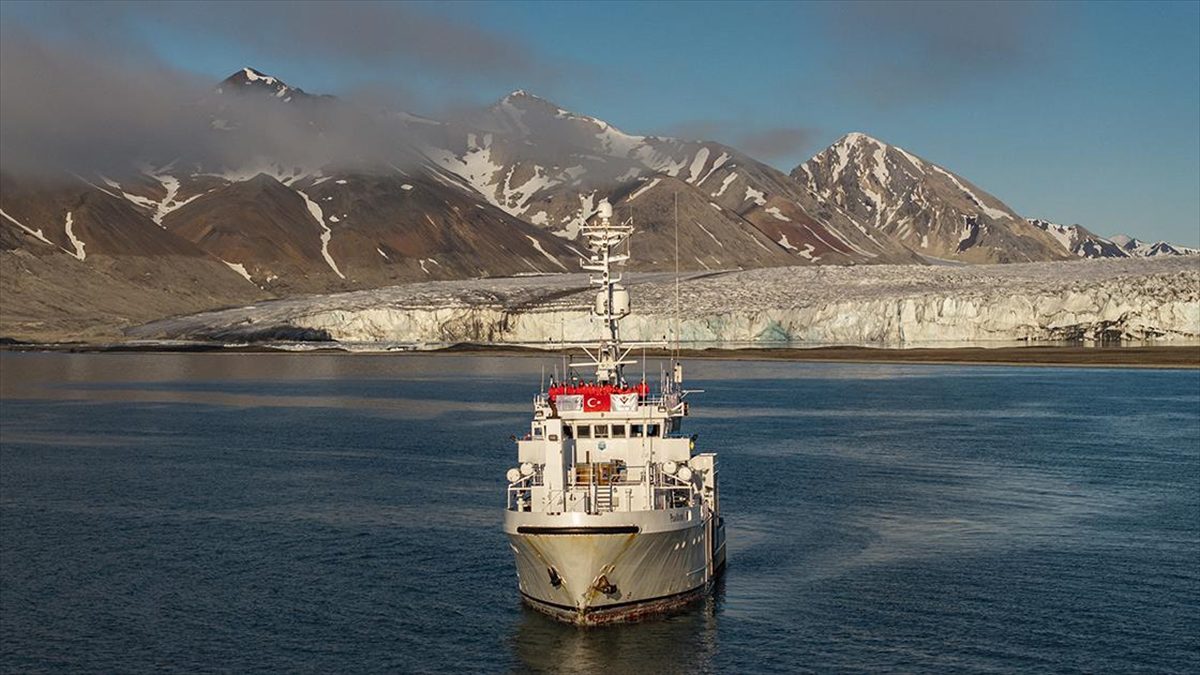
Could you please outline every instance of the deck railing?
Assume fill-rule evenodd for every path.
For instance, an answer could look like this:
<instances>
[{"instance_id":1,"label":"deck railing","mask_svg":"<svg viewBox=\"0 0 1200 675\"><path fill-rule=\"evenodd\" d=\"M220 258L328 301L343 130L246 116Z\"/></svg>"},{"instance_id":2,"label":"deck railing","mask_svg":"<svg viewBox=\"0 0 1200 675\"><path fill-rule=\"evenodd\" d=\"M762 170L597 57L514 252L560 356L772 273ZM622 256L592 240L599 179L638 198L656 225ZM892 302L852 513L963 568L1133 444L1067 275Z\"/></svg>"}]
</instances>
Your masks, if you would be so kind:
<instances>
[{"instance_id":1,"label":"deck railing","mask_svg":"<svg viewBox=\"0 0 1200 675\"><path fill-rule=\"evenodd\" d=\"M639 398L639 406L665 407L670 408L679 402L679 396L648 395L648 396ZM548 405L549 403L549 396L544 393L534 394L533 401L535 408Z\"/></svg>"},{"instance_id":2,"label":"deck railing","mask_svg":"<svg viewBox=\"0 0 1200 675\"><path fill-rule=\"evenodd\" d=\"M547 492L534 504L533 488L544 486L542 467L536 467L533 473L508 484L506 509L517 511L533 511L599 513L617 511L642 510L644 504L632 504L634 488L650 487L651 495L649 508L656 510L685 507L698 502L698 493L693 484L661 471L658 466L631 466L621 465L611 473L605 474L598 466L617 466L605 463L577 464L570 483L565 487ZM639 490L638 498L644 494Z\"/></svg>"}]
</instances>

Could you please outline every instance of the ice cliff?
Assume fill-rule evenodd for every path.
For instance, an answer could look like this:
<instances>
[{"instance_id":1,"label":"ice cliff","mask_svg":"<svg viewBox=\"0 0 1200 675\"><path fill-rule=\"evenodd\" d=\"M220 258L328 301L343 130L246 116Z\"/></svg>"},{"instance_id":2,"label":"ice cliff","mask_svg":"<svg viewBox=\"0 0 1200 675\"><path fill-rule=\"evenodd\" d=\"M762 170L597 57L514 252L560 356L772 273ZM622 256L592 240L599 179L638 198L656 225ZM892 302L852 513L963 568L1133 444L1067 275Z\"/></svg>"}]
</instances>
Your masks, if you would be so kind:
<instances>
[{"instance_id":1,"label":"ice cliff","mask_svg":"<svg viewBox=\"0 0 1200 675\"><path fill-rule=\"evenodd\" d=\"M1200 260L1187 259L1101 260L960 267L888 266L798 267L686 275L679 284L681 342L701 345L764 346L782 343L927 346L1023 341L1102 340L1194 341L1200 339ZM582 274L412 284L382 289L289 299L156 322L130 331L133 337L241 341L268 338L327 339L350 343L441 344L467 342L543 345L592 339L601 333L601 322L588 314L592 295ZM668 274L629 275L634 314L621 323L624 340L675 339L675 282Z\"/></svg>"}]
</instances>

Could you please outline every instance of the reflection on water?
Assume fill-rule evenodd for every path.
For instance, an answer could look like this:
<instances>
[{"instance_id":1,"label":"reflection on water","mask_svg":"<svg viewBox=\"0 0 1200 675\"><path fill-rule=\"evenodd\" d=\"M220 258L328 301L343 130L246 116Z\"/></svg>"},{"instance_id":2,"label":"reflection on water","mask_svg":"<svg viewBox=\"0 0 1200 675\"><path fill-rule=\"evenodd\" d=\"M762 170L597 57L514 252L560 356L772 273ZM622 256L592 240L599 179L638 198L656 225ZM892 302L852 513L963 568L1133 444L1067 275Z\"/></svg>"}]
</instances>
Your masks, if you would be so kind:
<instances>
[{"instance_id":1,"label":"reflection on water","mask_svg":"<svg viewBox=\"0 0 1200 675\"><path fill-rule=\"evenodd\" d=\"M557 358L312 354L0 354L0 663L6 671L79 670L113 672L143 670L664 672L927 671L1194 671L1200 625L1200 521L1200 372L701 361L686 366L697 393L687 431L699 434L699 449L719 451L731 562L718 595L666 620L586 630L565 626L519 606L510 553L500 530L503 476L514 460L510 434L526 429L530 398Z\"/></svg>"},{"instance_id":2,"label":"reflection on water","mask_svg":"<svg viewBox=\"0 0 1200 675\"><path fill-rule=\"evenodd\" d=\"M711 670L717 648L717 608L723 598L724 582L719 579L712 596L699 600L683 611L662 619L631 624L582 629L560 623L525 606L511 644L521 669L536 672L626 673L656 671L661 672L705 672Z\"/></svg>"}]
</instances>

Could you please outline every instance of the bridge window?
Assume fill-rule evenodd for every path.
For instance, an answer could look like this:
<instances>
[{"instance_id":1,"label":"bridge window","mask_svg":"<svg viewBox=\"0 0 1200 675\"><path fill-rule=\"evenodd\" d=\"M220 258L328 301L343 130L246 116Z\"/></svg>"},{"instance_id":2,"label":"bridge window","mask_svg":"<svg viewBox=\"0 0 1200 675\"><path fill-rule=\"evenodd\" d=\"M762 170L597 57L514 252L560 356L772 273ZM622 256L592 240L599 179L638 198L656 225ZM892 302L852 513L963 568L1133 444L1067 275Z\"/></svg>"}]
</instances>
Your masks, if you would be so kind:
<instances>
[{"instance_id":1,"label":"bridge window","mask_svg":"<svg viewBox=\"0 0 1200 675\"><path fill-rule=\"evenodd\" d=\"M643 425L639 424L634 424L630 426L630 437L639 438L644 436L644 429Z\"/></svg>"},{"instance_id":2,"label":"bridge window","mask_svg":"<svg viewBox=\"0 0 1200 675\"><path fill-rule=\"evenodd\" d=\"M534 439L541 439L543 436L543 426L534 426L533 429L533 435L532 433Z\"/></svg>"},{"instance_id":3,"label":"bridge window","mask_svg":"<svg viewBox=\"0 0 1200 675\"><path fill-rule=\"evenodd\" d=\"M656 424L648 424L647 427L647 437L658 437L660 434L660 425Z\"/></svg>"},{"instance_id":4,"label":"bridge window","mask_svg":"<svg viewBox=\"0 0 1200 675\"><path fill-rule=\"evenodd\" d=\"M593 437L596 438L608 438L608 425L602 424L598 424L594 426Z\"/></svg>"},{"instance_id":5,"label":"bridge window","mask_svg":"<svg viewBox=\"0 0 1200 675\"><path fill-rule=\"evenodd\" d=\"M613 424L611 430L613 438L625 438L626 434L626 429L625 425L619 425Z\"/></svg>"},{"instance_id":6,"label":"bridge window","mask_svg":"<svg viewBox=\"0 0 1200 675\"><path fill-rule=\"evenodd\" d=\"M580 425L576 427L576 437L582 439L591 437L591 427L588 425Z\"/></svg>"}]
</instances>

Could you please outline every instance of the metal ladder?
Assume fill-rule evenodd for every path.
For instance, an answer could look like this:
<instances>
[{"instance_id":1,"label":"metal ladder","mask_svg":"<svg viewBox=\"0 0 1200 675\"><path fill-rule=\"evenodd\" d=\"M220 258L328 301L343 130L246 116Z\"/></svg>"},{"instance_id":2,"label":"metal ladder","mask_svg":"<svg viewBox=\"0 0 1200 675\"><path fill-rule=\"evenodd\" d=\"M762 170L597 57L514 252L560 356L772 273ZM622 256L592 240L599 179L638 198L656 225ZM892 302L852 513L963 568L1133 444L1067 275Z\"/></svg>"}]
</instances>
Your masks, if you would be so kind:
<instances>
[{"instance_id":1,"label":"metal ladder","mask_svg":"<svg viewBox=\"0 0 1200 675\"><path fill-rule=\"evenodd\" d=\"M613 510L613 489L612 485L597 485L595 495L595 507L597 512L608 512Z\"/></svg>"}]
</instances>

